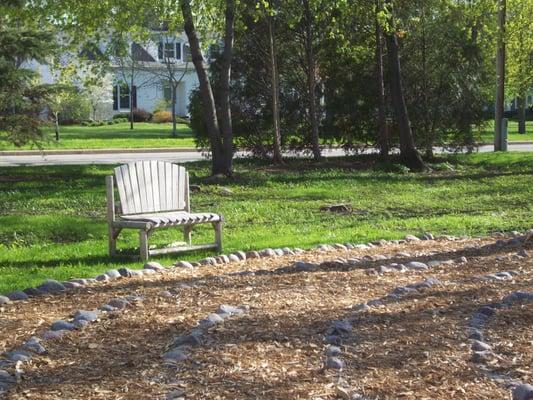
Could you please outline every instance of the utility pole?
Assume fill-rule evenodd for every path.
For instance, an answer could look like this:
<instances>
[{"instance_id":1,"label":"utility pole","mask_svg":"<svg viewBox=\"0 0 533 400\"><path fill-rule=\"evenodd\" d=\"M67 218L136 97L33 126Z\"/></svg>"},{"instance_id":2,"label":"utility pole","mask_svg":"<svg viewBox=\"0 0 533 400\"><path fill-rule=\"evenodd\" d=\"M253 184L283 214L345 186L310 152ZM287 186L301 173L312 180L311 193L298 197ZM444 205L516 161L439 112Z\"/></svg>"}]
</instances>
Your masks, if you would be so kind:
<instances>
[{"instance_id":1,"label":"utility pole","mask_svg":"<svg viewBox=\"0 0 533 400\"><path fill-rule=\"evenodd\" d=\"M498 0L498 27L496 63L496 76L497 82L495 102L494 141L494 151L501 151L503 146L502 129L502 122L504 109L505 61L505 32L506 10L506 0Z\"/></svg>"}]
</instances>

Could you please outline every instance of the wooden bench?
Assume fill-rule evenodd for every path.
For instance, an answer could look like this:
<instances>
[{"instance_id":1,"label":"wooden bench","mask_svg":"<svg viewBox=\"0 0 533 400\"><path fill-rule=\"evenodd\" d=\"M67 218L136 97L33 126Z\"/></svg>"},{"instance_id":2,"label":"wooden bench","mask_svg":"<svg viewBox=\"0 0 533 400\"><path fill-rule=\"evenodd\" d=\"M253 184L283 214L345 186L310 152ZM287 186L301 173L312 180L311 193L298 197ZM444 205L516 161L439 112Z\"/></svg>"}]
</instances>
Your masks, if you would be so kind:
<instances>
[{"instance_id":1,"label":"wooden bench","mask_svg":"<svg viewBox=\"0 0 533 400\"><path fill-rule=\"evenodd\" d=\"M216 249L220 252L222 248L222 216L214 213L191 213L189 197L189 176L184 167L169 162L151 161L140 161L119 166L114 169L114 176L106 176L107 200L107 215L109 234L109 254L113 257L116 253L116 240L122 229L138 229L140 241L140 256L142 260L147 260L149 256L153 255L205 249ZM148 239L153 230L173 227L183 227L186 245L149 250ZM191 234L193 225L211 223L215 231L215 243L210 244L192 245ZM115 183L118 190L120 202L115 204Z\"/></svg>"}]
</instances>

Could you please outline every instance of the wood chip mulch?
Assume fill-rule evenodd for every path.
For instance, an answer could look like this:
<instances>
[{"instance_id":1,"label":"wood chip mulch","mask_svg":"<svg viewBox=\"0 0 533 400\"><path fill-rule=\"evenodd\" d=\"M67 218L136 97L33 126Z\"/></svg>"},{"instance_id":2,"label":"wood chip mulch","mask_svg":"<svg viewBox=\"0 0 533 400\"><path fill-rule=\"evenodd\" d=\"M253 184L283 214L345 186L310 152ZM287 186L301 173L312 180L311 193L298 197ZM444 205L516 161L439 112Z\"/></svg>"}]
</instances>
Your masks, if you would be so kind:
<instances>
[{"instance_id":1,"label":"wood chip mulch","mask_svg":"<svg viewBox=\"0 0 533 400\"><path fill-rule=\"evenodd\" d=\"M146 300L120 313L114 314L54 342L46 342L48 354L35 357L23 366L23 379L6 395L7 399L162 399L172 390L183 390L185 399L324 399L349 398L351 392L375 399L510 399L509 391L492 380L470 361L470 349L464 333L468 319L480 305L499 300L515 290L533 291L533 257L521 259L512 258L521 247L491 248L494 238L447 241L425 241L350 251L308 252L301 255L252 260L190 270L178 269L161 275L119 280L103 285L6 305L0 311L0 351L6 351L20 345L31 336L46 330L53 321L70 317L76 310L97 308L112 298L131 294L144 296ZM494 316L484 330L487 338L503 359L493 366L497 371L531 383L533 379L533 308L532 304L515 306ZM160 356L170 347L173 337L190 331L200 319L215 311L220 304L250 305L250 312L210 329L204 346L189 349L191 357L174 368L165 367ZM324 370L324 336L333 320L349 318L353 326L352 334L341 346L346 367L341 371ZM419 281L433 276L444 283L364 313L354 313L353 305L387 295L396 287ZM394 262L458 259L466 255L468 262L437 266L427 271L373 275L365 273L368 268ZM331 263L315 272L273 271L299 260L316 262L378 254L395 258L390 261L368 261L362 266L350 267ZM509 269L521 272L515 279L495 282L483 281L473 278ZM230 275L243 270L260 271L254 275ZM398 252L409 252L411 257L395 256ZM532 255L533 244L527 243L526 250ZM174 293L172 297L162 296L163 291Z\"/></svg>"}]
</instances>

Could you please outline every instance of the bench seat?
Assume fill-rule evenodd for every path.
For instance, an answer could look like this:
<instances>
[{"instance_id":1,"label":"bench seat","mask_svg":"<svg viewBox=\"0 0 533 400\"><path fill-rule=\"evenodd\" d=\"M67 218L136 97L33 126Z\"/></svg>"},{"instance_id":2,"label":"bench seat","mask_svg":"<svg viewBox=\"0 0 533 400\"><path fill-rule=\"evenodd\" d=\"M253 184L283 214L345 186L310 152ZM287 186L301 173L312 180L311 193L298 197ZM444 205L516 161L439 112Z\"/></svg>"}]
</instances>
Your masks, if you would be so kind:
<instances>
[{"instance_id":1,"label":"bench seat","mask_svg":"<svg viewBox=\"0 0 533 400\"><path fill-rule=\"evenodd\" d=\"M147 222L152 223L154 228L159 227L181 225L192 225L204 223L208 223L221 221L221 216L214 213L191 213L179 211L180 212L173 212L151 213L144 214L124 215L120 216L120 219L128 221Z\"/></svg>"}]
</instances>

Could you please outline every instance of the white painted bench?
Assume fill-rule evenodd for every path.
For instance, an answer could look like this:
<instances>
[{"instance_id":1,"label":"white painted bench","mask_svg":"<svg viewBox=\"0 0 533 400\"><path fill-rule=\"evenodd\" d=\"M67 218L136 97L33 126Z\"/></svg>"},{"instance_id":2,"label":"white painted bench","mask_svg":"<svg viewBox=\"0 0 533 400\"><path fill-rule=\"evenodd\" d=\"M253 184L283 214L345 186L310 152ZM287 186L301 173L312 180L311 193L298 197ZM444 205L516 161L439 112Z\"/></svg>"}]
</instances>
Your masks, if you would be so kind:
<instances>
[{"instance_id":1,"label":"white painted bench","mask_svg":"<svg viewBox=\"0 0 533 400\"><path fill-rule=\"evenodd\" d=\"M222 250L222 216L212 213L191 213L189 197L189 176L184 167L169 162L151 161L140 161L119 166L114 169L114 176L106 176L107 196L107 216L109 232L109 252L110 256L116 255L116 240L122 229L138 229L140 237L140 256L142 260L147 260L150 255L162 254L205 249L213 249ZM153 230L172 227L183 227L186 245L149 250L148 239ZM215 231L215 243L198 245L192 245L191 238L191 231L195 224L211 223ZM118 206L115 202L115 182L118 192L120 201Z\"/></svg>"}]
</instances>

